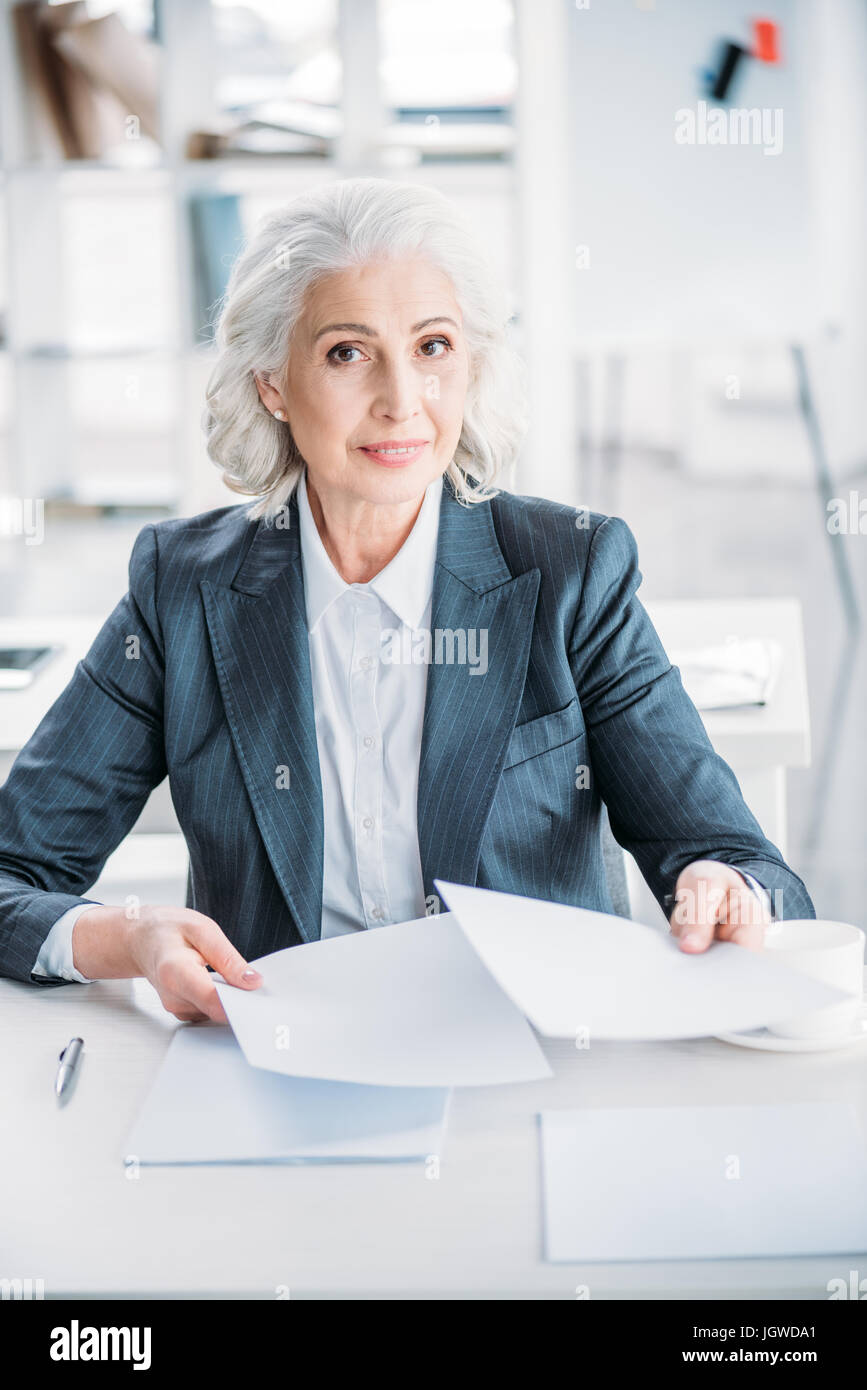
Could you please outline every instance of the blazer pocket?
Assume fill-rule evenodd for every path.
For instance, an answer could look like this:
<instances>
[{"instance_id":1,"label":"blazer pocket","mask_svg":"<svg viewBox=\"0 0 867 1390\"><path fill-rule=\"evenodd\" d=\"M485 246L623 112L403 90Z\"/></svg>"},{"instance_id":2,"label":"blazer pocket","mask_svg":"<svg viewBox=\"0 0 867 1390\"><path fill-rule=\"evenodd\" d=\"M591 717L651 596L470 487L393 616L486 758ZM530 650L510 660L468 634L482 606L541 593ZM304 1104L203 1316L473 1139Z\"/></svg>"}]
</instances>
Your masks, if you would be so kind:
<instances>
[{"instance_id":1,"label":"blazer pocket","mask_svg":"<svg viewBox=\"0 0 867 1390\"><path fill-rule=\"evenodd\" d=\"M577 695L566 707L553 713L540 716L521 725L516 726L512 734L503 770L570 743L585 736L586 731Z\"/></svg>"}]
</instances>

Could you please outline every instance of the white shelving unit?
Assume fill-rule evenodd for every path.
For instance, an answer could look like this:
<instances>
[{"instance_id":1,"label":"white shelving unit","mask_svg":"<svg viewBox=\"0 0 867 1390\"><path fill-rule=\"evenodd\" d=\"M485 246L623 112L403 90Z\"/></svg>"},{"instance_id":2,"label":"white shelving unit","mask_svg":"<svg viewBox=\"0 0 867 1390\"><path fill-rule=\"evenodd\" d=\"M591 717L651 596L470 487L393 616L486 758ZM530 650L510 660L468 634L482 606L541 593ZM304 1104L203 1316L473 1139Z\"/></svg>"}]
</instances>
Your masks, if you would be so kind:
<instances>
[{"instance_id":1,"label":"white shelving unit","mask_svg":"<svg viewBox=\"0 0 867 1390\"><path fill-rule=\"evenodd\" d=\"M337 40L342 62L344 135L330 158L262 157L191 161L185 157L187 134L213 120L216 69L213 8L209 0L157 0L157 29L161 46L161 147L148 167L39 157L28 112L12 20L12 0L0 0L0 198L4 217L9 293L5 354L11 380L12 415L9 480L0 479L0 491L27 497L83 499L69 462L75 431L75 365L107 359L116 369L126 363L129 388L140 389L144 371L160 364L170 373L177 413L166 433L168 479L163 503L184 515L239 499L224 489L205 453L200 421L213 352L195 342L189 197L194 190L238 192L262 202L280 202L316 181L358 174L377 174L432 183L459 199L488 231L492 254L502 259L505 273L516 277L517 250L513 245L515 174L510 163L501 161L425 164L399 170L378 162L376 153L383 108L371 86L370 71L377 71L377 0L339 0ZM117 339L95 350L76 348L66 318L68 271L65 255L64 200L103 195L119 198L163 200L172 224L171 262L166 268L169 314L158 341L136 342L136 324L118 325ZM147 456L146 439L137 438L132 477L141 480L142 503L156 506L161 488L148 481L140 459ZM106 489L105 503L135 500L119 476L114 499ZM127 452L119 432L120 457Z\"/></svg>"}]
</instances>

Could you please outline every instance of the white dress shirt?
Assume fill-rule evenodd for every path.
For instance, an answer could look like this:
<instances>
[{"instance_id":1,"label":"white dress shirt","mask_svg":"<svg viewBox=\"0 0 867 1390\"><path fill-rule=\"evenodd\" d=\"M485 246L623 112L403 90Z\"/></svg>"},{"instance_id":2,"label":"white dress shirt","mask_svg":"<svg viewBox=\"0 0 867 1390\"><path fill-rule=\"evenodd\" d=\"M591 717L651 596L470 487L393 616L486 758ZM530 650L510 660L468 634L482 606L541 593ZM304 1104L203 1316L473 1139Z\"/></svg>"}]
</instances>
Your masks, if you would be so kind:
<instances>
[{"instance_id":1,"label":"white dress shirt","mask_svg":"<svg viewBox=\"0 0 867 1390\"><path fill-rule=\"evenodd\" d=\"M425 902L417 832L418 771L428 670L427 664L381 660L379 655L412 652L412 634L429 627L442 486L439 476L428 487L412 531L394 559L368 584L346 584L332 564L315 525L302 473L297 494L316 733L323 798L324 862L321 938L425 916ZM52 927L40 950L33 974L85 983L89 981L73 965L72 932L76 918L92 904L88 902L69 909Z\"/></svg>"},{"instance_id":2,"label":"white dress shirt","mask_svg":"<svg viewBox=\"0 0 867 1390\"><path fill-rule=\"evenodd\" d=\"M417 830L418 773L428 669L425 663L398 663L379 659L383 650L412 651L412 634L429 627L442 486L439 476L428 487L413 529L395 558L367 584L347 584L336 571L326 551L313 518L303 475L297 489L315 719L323 802L324 828L323 938L426 915ZM402 634L408 628L408 639L390 646L389 634Z\"/></svg>"}]
</instances>

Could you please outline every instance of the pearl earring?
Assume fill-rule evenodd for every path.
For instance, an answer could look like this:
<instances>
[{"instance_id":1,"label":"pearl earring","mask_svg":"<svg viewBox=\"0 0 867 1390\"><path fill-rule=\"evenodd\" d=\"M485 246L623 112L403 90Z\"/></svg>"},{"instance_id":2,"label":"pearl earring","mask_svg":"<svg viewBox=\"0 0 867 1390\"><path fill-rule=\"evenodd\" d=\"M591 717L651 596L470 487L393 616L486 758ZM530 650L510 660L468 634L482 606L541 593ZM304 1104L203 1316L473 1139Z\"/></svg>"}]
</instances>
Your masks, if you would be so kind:
<instances>
[{"instance_id":1,"label":"pearl earring","mask_svg":"<svg viewBox=\"0 0 867 1390\"><path fill-rule=\"evenodd\" d=\"M285 421L285 413L281 410L277 410L273 412L275 418L281 421Z\"/></svg>"}]
</instances>

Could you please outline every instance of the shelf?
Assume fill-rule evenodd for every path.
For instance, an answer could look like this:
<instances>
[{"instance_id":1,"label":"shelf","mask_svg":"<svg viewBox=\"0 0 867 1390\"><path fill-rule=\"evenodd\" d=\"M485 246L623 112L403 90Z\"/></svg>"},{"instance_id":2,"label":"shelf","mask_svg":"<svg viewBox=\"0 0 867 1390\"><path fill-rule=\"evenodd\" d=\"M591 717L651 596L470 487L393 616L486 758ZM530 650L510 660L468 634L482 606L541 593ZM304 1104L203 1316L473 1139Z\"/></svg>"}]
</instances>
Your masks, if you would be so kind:
<instances>
[{"instance_id":1,"label":"shelf","mask_svg":"<svg viewBox=\"0 0 867 1390\"><path fill-rule=\"evenodd\" d=\"M111 416L119 372L138 370L149 391L159 387L163 373L176 375L175 454L178 493L187 509L197 511L213 467L205 460L201 427L205 381L217 352L212 342L200 337L195 302L195 254L189 205L196 193L228 193L250 200L243 209L244 229L258 212L303 190L344 177L384 177L431 186L476 208L497 254L512 247L501 231L516 179L511 159L487 153L417 162L389 143L420 140L410 121L405 131L386 110L381 120L371 97L369 75L379 44L376 0L355 0L340 7L338 44L343 60L341 99L343 131L325 155L301 153L230 154L216 159L188 159L188 132L212 127L215 116L212 76L213 14L211 0L168 0L162 7L159 144L145 137L129 147L115 143L109 157L100 159L38 158L26 116L22 69L16 53L9 0L0 0L0 213L7 235L0 238L9 261L4 311L6 340L0 347L11 420L8 472L13 486L27 496L60 496L76 490L69 444L76 430L77 367L87 400L101 391L100 370L112 392L104 410ZM140 316L137 308L124 312L123 277L135 254L132 241L122 240L131 225L146 251L159 250L160 258L147 256L149 304L165 305L168 314ZM91 250L89 264L69 256L64 234L69 225L81 226L84 215L114 239L103 267ZM76 347L69 343L71 324L91 331L93 346ZM89 297L94 283L122 292L97 303ZM162 240L141 242L144 218ZM148 344L122 340L143 330L153 333ZM479 141L498 138L480 129ZM99 273L80 278L94 264ZM380 148L375 162L366 152Z\"/></svg>"},{"instance_id":2,"label":"shelf","mask_svg":"<svg viewBox=\"0 0 867 1390\"><path fill-rule=\"evenodd\" d=\"M146 194L155 188L166 189L216 185L226 180L248 179L252 182L271 183L282 176L297 178L300 186L325 175L336 178L347 174L333 156L315 157L295 155L269 156L234 156L209 160L184 160L174 164L166 161L140 166L111 165L99 161L71 160L48 164L36 163L0 166L0 178L11 181L17 178L37 178L56 183L71 185L74 191L122 193L124 181L136 180L132 192ZM436 170L436 177L474 183L480 178L495 182L511 177L512 159L509 153L494 157L486 153L460 156L446 155L438 156L433 149L425 152L428 157L404 164L388 158L400 152L389 146L383 151L384 160L353 170L353 174L398 178L407 174L417 175Z\"/></svg>"},{"instance_id":3,"label":"shelf","mask_svg":"<svg viewBox=\"0 0 867 1390\"><path fill-rule=\"evenodd\" d=\"M125 163L114 163L107 160L63 158L38 160L0 161L0 171L7 177L18 175L39 176L54 178L70 172L85 173L101 172L120 175L149 173L168 169L166 162L160 157L161 153L156 146L156 157L145 161Z\"/></svg>"},{"instance_id":4,"label":"shelf","mask_svg":"<svg viewBox=\"0 0 867 1390\"><path fill-rule=\"evenodd\" d=\"M55 363L59 365L94 362L139 361L150 363L174 363L189 359L206 360L217 355L213 344L197 344L184 349L167 346L137 346L133 344L110 346L102 348L14 349L0 341L0 353L15 362Z\"/></svg>"}]
</instances>

